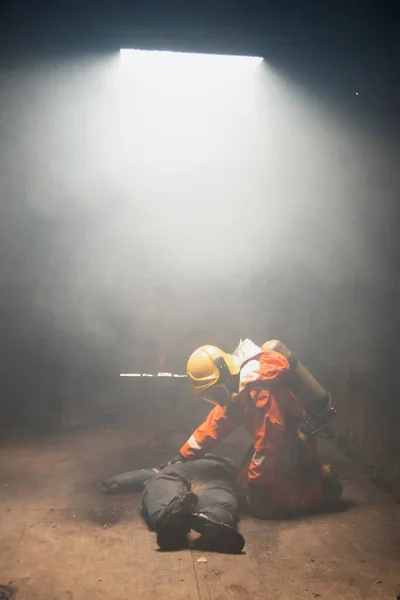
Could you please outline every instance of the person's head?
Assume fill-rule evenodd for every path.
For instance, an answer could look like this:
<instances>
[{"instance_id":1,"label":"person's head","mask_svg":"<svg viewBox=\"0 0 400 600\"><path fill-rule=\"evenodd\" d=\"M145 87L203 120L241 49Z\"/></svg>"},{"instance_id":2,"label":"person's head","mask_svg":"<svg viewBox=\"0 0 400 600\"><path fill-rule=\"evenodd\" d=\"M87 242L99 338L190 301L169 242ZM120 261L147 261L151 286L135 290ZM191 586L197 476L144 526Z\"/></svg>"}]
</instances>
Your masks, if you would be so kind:
<instances>
[{"instance_id":1,"label":"person's head","mask_svg":"<svg viewBox=\"0 0 400 600\"><path fill-rule=\"evenodd\" d=\"M240 361L238 357L226 353L216 346L208 345L199 348L193 352L189 358L187 365L187 374L196 397L203 399L209 402L223 406L227 406L237 392L240 368Z\"/></svg>"}]
</instances>

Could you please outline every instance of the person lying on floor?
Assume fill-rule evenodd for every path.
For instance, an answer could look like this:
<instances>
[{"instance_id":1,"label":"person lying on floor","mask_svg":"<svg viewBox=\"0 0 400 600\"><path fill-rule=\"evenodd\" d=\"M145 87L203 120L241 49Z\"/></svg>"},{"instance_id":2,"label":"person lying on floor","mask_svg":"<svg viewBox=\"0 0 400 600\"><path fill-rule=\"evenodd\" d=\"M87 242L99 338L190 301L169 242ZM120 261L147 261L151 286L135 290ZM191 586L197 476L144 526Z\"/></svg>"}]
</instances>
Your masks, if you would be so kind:
<instances>
[{"instance_id":1,"label":"person lying on floor","mask_svg":"<svg viewBox=\"0 0 400 600\"><path fill-rule=\"evenodd\" d=\"M203 457L189 462L177 460L156 469L142 469L115 476L103 482L102 489L106 494L143 491L142 504L144 516L151 530L156 532L158 545L163 550L178 550L189 546L188 535L191 529L201 534L196 542L196 546L205 550L236 554L241 552L245 543L243 536L236 530L238 509L238 504L234 484L240 468L231 460L224 457L207 454Z\"/></svg>"}]
</instances>

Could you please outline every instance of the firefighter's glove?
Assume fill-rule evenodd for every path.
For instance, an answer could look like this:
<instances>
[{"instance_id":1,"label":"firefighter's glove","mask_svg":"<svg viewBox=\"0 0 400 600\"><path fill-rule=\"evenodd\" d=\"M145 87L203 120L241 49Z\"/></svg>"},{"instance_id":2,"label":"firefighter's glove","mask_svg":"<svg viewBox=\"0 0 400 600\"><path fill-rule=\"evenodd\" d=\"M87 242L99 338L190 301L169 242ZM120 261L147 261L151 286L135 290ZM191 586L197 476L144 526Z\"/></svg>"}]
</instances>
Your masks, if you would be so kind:
<instances>
[{"instance_id":1,"label":"firefighter's glove","mask_svg":"<svg viewBox=\"0 0 400 600\"><path fill-rule=\"evenodd\" d=\"M174 457L169 461L161 464L158 468L160 470L168 466L174 465L177 464L181 464L187 461L186 460L180 453Z\"/></svg>"},{"instance_id":2,"label":"firefighter's glove","mask_svg":"<svg viewBox=\"0 0 400 600\"><path fill-rule=\"evenodd\" d=\"M177 455L168 462L168 465L172 465L181 463L186 462L186 460L180 453Z\"/></svg>"}]
</instances>

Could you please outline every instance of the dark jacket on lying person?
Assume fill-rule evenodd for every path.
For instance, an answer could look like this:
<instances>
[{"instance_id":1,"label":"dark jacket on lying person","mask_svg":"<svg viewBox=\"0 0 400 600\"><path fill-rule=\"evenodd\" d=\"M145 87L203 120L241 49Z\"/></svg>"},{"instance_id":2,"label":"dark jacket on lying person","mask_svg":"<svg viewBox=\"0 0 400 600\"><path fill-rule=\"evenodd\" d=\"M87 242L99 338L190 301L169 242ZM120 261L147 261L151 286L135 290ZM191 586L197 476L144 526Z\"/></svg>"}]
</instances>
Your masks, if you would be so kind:
<instances>
[{"instance_id":1,"label":"dark jacket on lying person","mask_svg":"<svg viewBox=\"0 0 400 600\"><path fill-rule=\"evenodd\" d=\"M142 502L143 512L150 529L157 533L157 542L162 550L173 550L188 547L188 533L193 530L201 534L196 542L196 546L205 549L229 553L240 553L245 543L244 539L236 529L238 506L234 485L239 469L233 461L224 457L207 454L203 458L189 462L179 461L158 469L142 469L121 474L106 480L103 484L103 490L109 494L143 491Z\"/></svg>"}]
</instances>

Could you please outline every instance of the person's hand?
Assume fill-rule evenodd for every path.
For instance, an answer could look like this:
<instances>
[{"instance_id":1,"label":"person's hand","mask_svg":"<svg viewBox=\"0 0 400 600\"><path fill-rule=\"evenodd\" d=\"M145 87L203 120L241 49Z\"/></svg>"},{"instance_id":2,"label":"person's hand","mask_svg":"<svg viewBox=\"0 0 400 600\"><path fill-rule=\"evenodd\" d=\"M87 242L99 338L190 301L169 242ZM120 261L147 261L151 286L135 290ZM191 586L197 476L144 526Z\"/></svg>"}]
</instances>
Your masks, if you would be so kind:
<instances>
[{"instance_id":1,"label":"person's hand","mask_svg":"<svg viewBox=\"0 0 400 600\"><path fill-rule=\"evenodd\" d=\"M170 465L178 464L186 462L186 460L179 452L179 454L172 458L167 464Z\"/></svg>"},{"instance_id":2,"label":"person's hand","mask_svg":"<svg viewBox=\"0 0 400 600\"><path fill-rule=\"evenodd\" d=\"M161 464L158 468L161 470L168 466L170 466L176 464L181 464L187 461L186 460L180 453L174 457L169 461Z\"/></svg>"}]
</instances>

